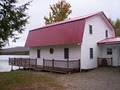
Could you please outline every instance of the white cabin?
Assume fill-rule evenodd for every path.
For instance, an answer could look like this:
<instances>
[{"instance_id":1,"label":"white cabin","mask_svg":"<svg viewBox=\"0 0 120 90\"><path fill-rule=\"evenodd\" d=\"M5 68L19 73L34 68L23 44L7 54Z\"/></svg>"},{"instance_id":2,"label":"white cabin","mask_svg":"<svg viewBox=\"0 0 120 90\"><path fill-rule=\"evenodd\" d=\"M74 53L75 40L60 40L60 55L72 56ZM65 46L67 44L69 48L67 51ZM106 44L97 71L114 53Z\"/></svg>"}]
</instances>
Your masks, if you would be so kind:
<instances>
[{"instance_id":1,"label":"white cabin","mask_svg":"<svg viewBox=\"0 0 120 90\"><path fill-rule=\"evenodd\" d=\"M43 57L44 59L65 60L76 60L80 59L81 63L80 62L81 69L88 69L97 68L98 66L98 57L104 59L102 58L106 58L107 62L108 65L117 66L119 66L120 64L120 39L119 37L115 37L115 30L103 12L99 12L97 13L91 14L77 18L59 22L57 23L52 24L39 28L35 29L30 31L25 45L26 47L30 47L30 58L37 58L37 64L39 65L43 65ZM112 62L111 60L107 60L107 58L112 58ZM99 65L101 62L100 60ZM58 65L62 66L61 64Z\"/></svg>"}]
</instances>

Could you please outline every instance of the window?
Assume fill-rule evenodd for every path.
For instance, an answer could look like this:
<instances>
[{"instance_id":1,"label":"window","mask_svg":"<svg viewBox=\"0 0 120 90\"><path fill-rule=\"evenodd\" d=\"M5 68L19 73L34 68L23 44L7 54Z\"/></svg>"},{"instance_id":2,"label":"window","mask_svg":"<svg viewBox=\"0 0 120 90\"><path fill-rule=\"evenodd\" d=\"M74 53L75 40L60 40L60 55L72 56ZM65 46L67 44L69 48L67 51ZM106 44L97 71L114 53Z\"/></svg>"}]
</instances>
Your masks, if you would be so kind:
<instances>
[{"instance_id":1,"label":"window","mask_svg":"<svg viewBox=\"0 0 120 90\"><path fill-rule=\"evenodd\" d=\"M106 37L108 37L108 30L106 30Z\"/></svg>"},{"instance_id":2,"label":"window","mask_svg":"<svg viewBox=\"0 0 120 90\"><path fill-rule=\"evenodd\" d=\"M112 55L112 49L111 48L107 48L107 55Z\"/></svg>"},{"instance_id":3,"label":"window","mask_svg":"<svg viewBox=\"0 0 120 90\"><path fill-rule=\"evenodd\" d=\"M93 59L93 48L90 48L90 59Z\"/></svg>"},{"instance_id":4,"label":"window","mask_svg":"<svg viewBox=\"0 0 120 90\"><path fill-rule=\"evenodd\" d=\"M69 58L69 48L64 48L64 58L67 59Z\"/></svg>"},{"instance_id":5,"label":"window","mask_svg":"<svg viewBox=\"0 0 120 90\"><path fill-rule=\"evenodd\" d=\"M38 48L37 53L37 58L40 58L40 50Z\"/></svg>"},{"instance_id":6,"label":"window","mask_svg":"<svg viewBox=\"0 0 120 90\"><path fill-rule=\"evenodd\" d=\"M89 25L89 33L92 34L93 33L92 30L92 25Z\"/></svg>"}]
</instances>

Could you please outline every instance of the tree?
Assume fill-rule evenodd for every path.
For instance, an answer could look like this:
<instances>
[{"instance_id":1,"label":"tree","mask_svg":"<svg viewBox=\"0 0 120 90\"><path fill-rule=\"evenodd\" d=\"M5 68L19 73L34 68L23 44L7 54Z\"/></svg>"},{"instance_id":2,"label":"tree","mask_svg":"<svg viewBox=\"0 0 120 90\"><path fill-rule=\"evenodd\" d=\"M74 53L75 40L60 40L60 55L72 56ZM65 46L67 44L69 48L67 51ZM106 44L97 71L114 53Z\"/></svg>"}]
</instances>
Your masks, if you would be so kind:
<instances>
[{"instance_id":1,"label":"tree","mask_svg":"<svg viewBox=\"0 0 120 90\"><path fill-rule=\"evenodd\" d=\"M71 14L72 10L70 10L71 6L70 4L65 1L61 0L63 1L60 1L53 5L52 6L50 5L51 12L49 13L49 17L44 16L45 24L47 24L45 25L50 24L54 22L57 22L62 21L68 18L68 15Z\"/></svg>"},{"instance_id":2,"label":"tree","mask_svg":"<svg viewBox=\"0 0 120 90\"><path fill-rule=\"evenodd\" d=\"M116 35L119 36L120 36L120 19L117 19L114 25L114 26L116 30Z\"/></svg>"},{"instance_id":3,"label":"tree","mask_svg":"<svg viewBox=\"0 0 120 90\"><path fill-rule=\"evenodd\" d=\"M114 27L116 31L116 36L120 36L120 19L116 19L116 21L115 21L111 19L109 19L111 23Z\"/></svg>"},{"instance_id":4,"label":"tree","mask_svg":"<svg viewBox=\"0 0 120 90\"><path fill-rule=\"evenodd\" d=\"M24 30L24 28L27 22L28 18L28 16L25 12L28 8L27 6L31 3L29 2L25 3L24 5L18 6L16 5L17 1L18 0L1 0L0 3L0 48L1 48L5 45L7 44L5 43L9 43L9 38L12 38L14 42L15 41L17 41L15 40L19 38L16 36L20 33L21 34Z\"/></svg>"}]
</instances>

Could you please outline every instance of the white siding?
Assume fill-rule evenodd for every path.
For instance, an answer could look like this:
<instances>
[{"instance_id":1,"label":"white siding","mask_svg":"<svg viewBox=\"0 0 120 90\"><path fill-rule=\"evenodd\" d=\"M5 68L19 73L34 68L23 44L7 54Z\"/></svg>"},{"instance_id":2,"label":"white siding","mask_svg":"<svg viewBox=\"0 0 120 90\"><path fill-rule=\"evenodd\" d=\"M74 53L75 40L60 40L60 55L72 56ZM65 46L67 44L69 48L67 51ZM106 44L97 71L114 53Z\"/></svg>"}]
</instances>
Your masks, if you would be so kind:
<instances>
[{"instance_id":1,"label":"white siding","mask_svg":"<svg viewBox=\"0 0 120 90\"><path fill-rule=\"evenodd\" d=\"M37 49L40 49L41 56L39 57L42 57L37 59L38 63L38 65L43 65L43 57L44 59L48 59L63 60L67 60L65 59L64 58L64 48L69 48L69 59L72 60L76 60L80 59L81 55L81 52L80 45L65 45L61 46L48 46L44 47L30 48L30 58L37 58ZM54 49L54 53L52 54L50 54L49 50L50 52L50 48L53 48Z\"/></svg>"},{"instance_id":2,"label":"white siding","mask_svg":"<svg viewBox=\"0 0 120 90\"><path fill-rule=\"evenodd\" d=\"M98 42L106 38L106 34L105 33L107 29L108 31L108 37L114 37L115 35L114 36L114 31L110 29L101 16L98 15L87 19L86 21L84 33L83 38L83 42L81 46L81 61L82 69L87 69L96 68L97 66L97 57L98 57L100 56L101 48L97 46L97 42ZM89 50L91 48L93 48L93 59L90 59L90 55ZM93 29L93 34L89 34L89 25L92 25Z\"/></svg>"},{"instance_id":3,"label":"white siding","mask_svg":"<svg viewBox=\"0 0 120 90\"><path fill-rule=\"evenodd\" d=\"M87 19L86 20L84 33L83 37L83 41L81 45L69 45L53 46L49 46L41 47L31 48L30 51L30 58L37 58L37 49L40 49L41 53L41 58L37 59L38 63L38 65L43 65L43 58L47 59L64 60L65 60L64 57L64 48L69 48L69 58L70 60L74 60L81 59L81 68L84 69L89 69L96 68L97 66L97 57L103 57L101 56L105 57L102 54L103 51L101 50L105 48L103 48L97 45L97 41L98 42L106 38L106 30L108 30L108 38L111 37L115 37L115 35L114 30L111 30L109 26L106 23L102 17L98 15L91 17ZM91 35L89 32L89 25L92 25L93 29L93 33ZM90 59L90 48L93 48L93 59ZM54 49L54 53L52 54L50 54L49 50L51 49L49 48L53 48ZM116 62L114 62L114 65L116 65ZM115 56L114 54L114 58L115 60Z\"/></svg>"},{"instance_id":4,"label":"white siding","mask_svg":"<svg viewBox=\"0 0 120 90\"><path fill-rule=\"evenodd\" d=\"M120 56L119 52L120 46L119 44L116 44L112 45L104 45L100 46L102 47L101 51L102 49L101 55L102 53L101 57L104 58L111 58L112 56L113 60L113 66L119 66L119 60L120 62L119 54ZM107 55L107 48L111 48L112 50L112 55ZM110 62L107 63L110 64Z\"/></svg>"}]
</instances>

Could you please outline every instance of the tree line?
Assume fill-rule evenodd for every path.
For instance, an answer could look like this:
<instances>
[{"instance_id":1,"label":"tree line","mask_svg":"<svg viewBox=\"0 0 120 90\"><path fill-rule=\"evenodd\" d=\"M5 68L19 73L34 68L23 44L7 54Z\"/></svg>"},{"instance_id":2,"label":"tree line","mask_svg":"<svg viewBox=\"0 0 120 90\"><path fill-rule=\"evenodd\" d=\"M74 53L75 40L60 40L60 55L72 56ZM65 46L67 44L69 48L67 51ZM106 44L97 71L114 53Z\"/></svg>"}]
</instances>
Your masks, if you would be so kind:
<instances>
[{"instance_id":1,"label":"tree line","mask_svg":"<svg viewBox=\"0 0 120 90\"><path fill-rule=\"evenodd\" d=\"M118 17L116 20L112 20L111 18L109 19L111 23L114 27L116 31L116 36L120 37L120 19Z\"/></svg>"},{"instance_id":2,"label":"tree line","mask_svg":"<svg viewBox=\"0 0 120 90\"><path fill-rule=\"evenodd\" d=\"M15 51L13 52L0 52L0 55L29 55L29 51Z\"/></svg>"}]
</instances>

